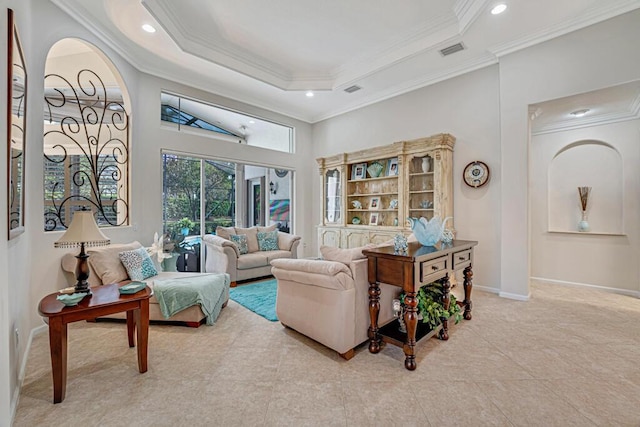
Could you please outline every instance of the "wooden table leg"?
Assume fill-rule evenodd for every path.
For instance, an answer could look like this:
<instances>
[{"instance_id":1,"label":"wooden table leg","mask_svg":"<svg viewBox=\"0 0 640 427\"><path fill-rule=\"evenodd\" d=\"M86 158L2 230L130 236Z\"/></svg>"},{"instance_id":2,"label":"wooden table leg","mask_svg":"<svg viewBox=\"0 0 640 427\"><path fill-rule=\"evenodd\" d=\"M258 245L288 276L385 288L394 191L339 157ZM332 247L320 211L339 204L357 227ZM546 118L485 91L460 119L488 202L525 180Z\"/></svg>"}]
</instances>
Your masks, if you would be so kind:
<instances>
[{"instance_id":1,"label":"wooden table leg","mask_svg":"<svg viewBox=\"0 0 640 427\"><path fill-rule=\"evenodd\" d=\"M137 348L139 372L143 373L147 371L148 344L149 320L149 299L141 300L141 304L139 309L135 310L135 319L137 326L137 340L138 348Z\"/></svg>"},{"instance_id":2,"label":"wooden table leg","mask_svg":"<svg viewBox=\"0 0 640 427\"><path fill-rule=\"evenodd\" d=\"M126 312L126 319L128 339L129 346L130 348L135 346L134 338L134 334L136 325L136 320L134 317L133 310L130 310Z\"/></svg>"},{"instance_id":3,"label":"wooden table leg","mask_svg":"<svg viewBox=\"0 0 640 427\"><path fill-rule=\"evenodd\" d=\"M450 306L450 289L451 287L449 279L449 275L448 273L444 278L440 280L443 290L442 301L444 309L448 311ZM445 340L449 340L448 327L448 317L444 317L440 319L442 323L442 328L439 332L438 339Z\"/></svg>"},{"instance_id":4,"label":"wooden table leg","mask_svg":"<svg viewBox=\"0 0 640 427\"><path fill-rule=\"evenodd\" d=\"M415 370L416 368L415 356L416 334L418 318L417 311L417 303L416 292L406 292L404 300L405 306L404 320L406 325L407 333L407 339L403 348L405 355L405 368L409 370Z\"/></svg>"},{"instance_id":5,"label":"wooden table leg","mask_svg":"<svg viewBox=\"0 0 640 427\"><path fill-rule=\"evenodd\" d=\"M472 303L471 299L472 285L472 278L473 274L471 264L463 270L464 280L463 284L465 297L464 302L465 309L464 310L464 317L467 321L472 319Z\"/></svg>"},{"instance_id":6,"label":"wooden table leg","mask_svg":"<svg viewBox=\"0 0 640 427\"><path fill-rule=\"evenodd\" d=\"M66 393L67 371L67 325L62 320L61 316L57 316L49 318L49 330L50 350L52 367L53 385L54 398L52 403L59 403L63 401Z\"/></svg>"},{"instance_id":7,"label":"wooden table leg","mask_svg":"<svg viewBox=\"0 0 640 427\"><path fill-rule=\"evenodd\" d=\"M371 325L370 323L369 334L370 339L369 346L369 351L372 353L378 353L381 348L381 339L378 333L379 330L378 325L378 318L380 307L379 299L381 291L377 282L371 282L369 288L369 309Z\"/></svg>"}]
</instances>

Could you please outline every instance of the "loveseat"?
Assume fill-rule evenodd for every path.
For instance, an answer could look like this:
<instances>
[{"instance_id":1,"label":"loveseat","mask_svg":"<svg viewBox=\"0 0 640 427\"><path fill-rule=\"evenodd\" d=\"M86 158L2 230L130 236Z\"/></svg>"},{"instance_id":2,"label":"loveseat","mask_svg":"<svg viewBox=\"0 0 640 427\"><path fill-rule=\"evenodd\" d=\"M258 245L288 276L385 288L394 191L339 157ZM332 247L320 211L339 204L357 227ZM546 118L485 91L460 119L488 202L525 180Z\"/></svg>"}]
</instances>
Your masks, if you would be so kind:
<instances>
[{"instance_id":1,"label":"loveseat","mask_svg":"<svg viewBox=\"0 0 640 427\"><path fill-rule=\"evenodd\" d=\"M90 287L111 283L117 283L130 279L127 271L121 261L119 253L143 248L139 242L135 241L128 244L113 244L102 247L88 248L87 252L89 256L88 261L90 272L88 280ZM198 327L206 316L198 305L191 306L175 314L167 319L162 314L157 298L154 294L150 299L149 310L149 316L151 321L161 321L182 322L192 327ZM199 278L205 274L200 273L164 272L157 268L158 274L143 280L153 290L155 280L161 280L178 278L182 279ZM75 272L77 260L74 254L68 253L62 257L61 266L70 287L76 283ZM117 313L106 317L122 319L126 318L126 313ZM223 296L224 300L222 307L226 306L229 298L228 285ZM229 278L225 276L224 281L229 282ZM190 282L184 279L185 286Z\"/></svg>"},{"instance_id":2,"label":"loveseat","mask_svg":"<svg viewBox=\"0 0 640 427\"><path fill-rule=\"evenodd\" d=\"M276 314L281 323L336 351L344 358L348 360L354 356L354 348L368 339L368 329L370 325L367 265L367 259L362 253L363 248L343 249L322 246L320 251L324 259L280 259L272 261L272 272L277 280ZM381 284L379 325L384 325L393 319L392 300L400 294L400 288L391 285Z\"/></svg>"},{"instance_id":3,"label":"loveseat","mask_svg":"<svg viewBox=\"0 0 640 427\"><path fill-rule=\"evenodd\" d=\"M252 227L248 228L232 227L216 227L216 235L204 235L203 240L205 247L205 271L211 273L229 273L232 288L240 281L271 275L271 262L277 259L290 258L297 259L297 250L301 237L278 231L275 225L268 227Z\"/></svg>"}]
</instances>

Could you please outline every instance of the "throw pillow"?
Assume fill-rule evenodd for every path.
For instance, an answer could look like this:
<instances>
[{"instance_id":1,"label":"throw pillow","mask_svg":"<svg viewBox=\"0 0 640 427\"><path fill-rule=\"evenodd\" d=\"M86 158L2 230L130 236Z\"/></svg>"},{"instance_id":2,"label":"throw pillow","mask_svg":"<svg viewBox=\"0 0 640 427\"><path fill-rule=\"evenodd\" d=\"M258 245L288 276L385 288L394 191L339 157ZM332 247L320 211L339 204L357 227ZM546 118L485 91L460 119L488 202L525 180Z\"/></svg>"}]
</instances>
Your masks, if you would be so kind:
<instances>
[{"instance_id":1,"label":"throw pillow","mask_svg":"<svg viewBox=\"0 0 640 427\"><path fill-rule=\"evenodd\" d=\"M140 248L132 251L126 251L119 253L120 260L126 269L131 280L142 280L157 275L158 273L154 265L145 248Z\"/></svg>"},{"instance_id":2,"label":"throw pillow","mask_svg":"<svg viewBox=\"0 0 640 427\"><path fill-rule=\"evenodd\" d=\"M262 232L259 231L257 234L258 244L261 251L265 251L278 250L278 231L274 231Z\"/></svg>"},{"instance_id":3,"label":"throw pillow","mask_svg":"<svg viewBox=\"0 0 640 427\"><path fill-rule=\"evenodd\" d=\"M236 234L238 235L233 234L235 235L230 235L231 239L232 242L236 243L237 246L240 254L241 255L245 254L249 252L248 247L248 245L247 236L243 234Z\"/></svg>"},{"instance_id":4,"label":"throw pillow","mask_svg":"<svg viewBox=\"0 0 640 427\"><path fill-rule=\"evenodd\" d=\"M257 227L241 228L235 227L236 234L242 234L246 235L247 239L248 251L250 253L256 252L260 250L258 245L257 236Z\"/></svg>"},{"instance_id":5,"label":"throw pillow","mask_svg":"<svg viewBox=\"0 0 640 427\"><path fill-rule=\"evenodd\" d=\"M268 232L273 231L277 229L277 225L275 224L273 224L269 226L257 226L258 233L259 232Z\"/></svg>"},{"instance_id":6,"label":"throw pillow","mask_svg":"<svg viewBox=\"0 0 640 427\"><path fill-rule=\"evenodd\" d=\"M321 246L320 249L321 254L324 259L330 261L335 261L340 262L348 266L352 261L367 258L362 254L362 250L364 247L353 248L349 249L344 249L335 247L325 246Z\"/></svg>"},{"instance_id":7,"label":"throw pillow","mask_svg":"<svg viewBox=\"0 0 640 427\"><path fill-rule=\"evenodd\" d=\"M119 255L120 252L134 250L143 247L139 242L135 241L128 244L112 244L108 246L91 248L86 251L89 256L88 261L92 271L89 281L93 286L92 276L95 274L95 278L102 282L101 284L107 284L116 283L127 279L128 275L126 270L120 260Z\"/></svg>"}]
</instances>

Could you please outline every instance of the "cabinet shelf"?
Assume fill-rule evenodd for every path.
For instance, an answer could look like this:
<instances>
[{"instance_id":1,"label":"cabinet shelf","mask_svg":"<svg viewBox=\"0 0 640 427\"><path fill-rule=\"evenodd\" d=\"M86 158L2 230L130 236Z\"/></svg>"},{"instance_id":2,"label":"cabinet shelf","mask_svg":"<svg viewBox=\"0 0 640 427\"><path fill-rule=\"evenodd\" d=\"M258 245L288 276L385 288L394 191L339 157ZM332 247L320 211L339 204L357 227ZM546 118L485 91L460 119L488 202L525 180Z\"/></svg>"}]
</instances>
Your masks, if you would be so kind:
<instances>
[{"instance_id":1,"label":"cabinet shelf","mask_svg":"<svg viewBox=\"0 0 640 427\"><path fill-rule=\"evenodd\" d=\"M389 176L384 176L372 178L368 178L356 179L354 180L350 179L346 182L351 183L366 182L383 180L388 179L398 179L398 175L393 175Z\"/></svg>"},{"instance_id":2,"label":"cabinet shelf","mask_svg":"<svg viewBox=\"0 0 640 427\"><path fill-rule=\"evenodd\" d=\"M434 193L434 190L410 190L409 193L412 194L419 194Z\"/></svg>"},{"instance_id":3,"label":"cabinet shelf","mask_svg":"<svg viewBox=\"0 0 640 427\"><path fill-rule=\"evenodd\" d=\"M348 194L347 197L350 198L365 197L369 197L376 196L374 197L381 196L396 196L399 194L396 192L381 192L377 193L371 193L363 194L365 193L352 194Z\"/></svg>"},{"instance_id":4,"label":"cabinet shelf","mask_svg":"<svg viewBox=\"0 0 640 427\"><path fill-rule=\"evenodd\" d=\"M381 208L383 209L348 209L348 212L397 212L397 209L385 208Z\"/></svg>"},{"instance_id":5,"label":"cabinet shelf","mask_svg":"<svg viewBox=\"0 0 640 427\"><path fill-rule=\"evenodd\" d=\"M416 177L425 176L434 175L434 172L432 171L430 172L413 172L409 173L409 176L412 177Z\"/></svg>"}]
</instances>

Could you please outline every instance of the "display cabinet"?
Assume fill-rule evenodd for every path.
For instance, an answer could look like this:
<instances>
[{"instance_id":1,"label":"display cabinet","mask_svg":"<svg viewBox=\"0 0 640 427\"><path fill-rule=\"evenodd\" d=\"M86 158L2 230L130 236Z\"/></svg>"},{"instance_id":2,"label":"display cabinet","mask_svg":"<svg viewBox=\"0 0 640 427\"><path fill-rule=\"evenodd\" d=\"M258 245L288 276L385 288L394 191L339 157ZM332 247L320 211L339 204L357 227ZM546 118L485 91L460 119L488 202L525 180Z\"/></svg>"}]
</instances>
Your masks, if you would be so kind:
<instances>
[{"instance_id":1,"label":"display cabinet","mask_svg":"<svg viewBox=\"0 0 640 427\"><path fill-rule=\"evenodd\" d=\"M437 215L442 218L453 215L452 180L452 161L455 138L448 134L439 134L430 137L398 142L384 146L317 159L323 182L323 220L318 229L318 244L349 248L388 241L399 232L410 234L407 217L424 217L429 219Z\"/></svg>"}]
</instances>

